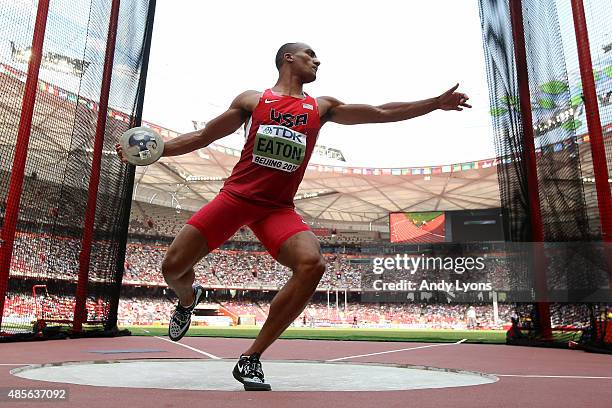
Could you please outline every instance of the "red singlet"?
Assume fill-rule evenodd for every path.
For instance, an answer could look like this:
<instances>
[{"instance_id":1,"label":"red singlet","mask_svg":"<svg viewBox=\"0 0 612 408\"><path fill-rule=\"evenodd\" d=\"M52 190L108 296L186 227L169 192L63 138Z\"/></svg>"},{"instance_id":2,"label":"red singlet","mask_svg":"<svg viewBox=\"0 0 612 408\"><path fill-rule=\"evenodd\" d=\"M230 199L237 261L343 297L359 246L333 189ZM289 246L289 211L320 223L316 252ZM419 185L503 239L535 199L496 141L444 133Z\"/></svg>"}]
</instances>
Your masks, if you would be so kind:
<instances>
[{"instance_id":1,"label":"red singlet","mask_svg":"<svg viewBox=\"0 0 612 408\"><path fill-rule=\"evenodd\" d=\"M261 97L246 126L247 139L239 161L218 195L190 218L187 223L197 228L206 239L209 251L218 248L242 226L247 224L274 258L278 257L281 246L288 238L297 233L310 230L308 226L293 208L293 199L306 170L307 164L312 154L320 127L320 120L316 100L308 95L303 99L275 94L270 90L266 90Z\"/></svg>"},{"instance_id":2,"label":"red singlet","mask_svg":"<svg viewBox=\"0 0 612 408\"><path fill-rule=\"evenodd\" d=\"M239 161L235 166L230 177L226 181L222 190L259 204L271 207L293 207L293 199L303 178L308 163L312 154L321 125L316 99L308 95L303 99L289 96L277 95L269 89L263 93L248 122L245 131L247 139Z\"/></svg>"}]
</instances>

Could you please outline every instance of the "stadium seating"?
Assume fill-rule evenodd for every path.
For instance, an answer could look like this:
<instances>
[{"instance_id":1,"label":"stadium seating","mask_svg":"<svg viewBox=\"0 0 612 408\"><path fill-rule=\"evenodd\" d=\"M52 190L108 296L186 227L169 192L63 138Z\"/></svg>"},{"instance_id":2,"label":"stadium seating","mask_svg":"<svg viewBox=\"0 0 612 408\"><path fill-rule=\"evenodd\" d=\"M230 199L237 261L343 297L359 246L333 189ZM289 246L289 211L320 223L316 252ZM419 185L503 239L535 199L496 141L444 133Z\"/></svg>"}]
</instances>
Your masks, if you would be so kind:
<instances>
[{"instance_id":1,"label":"stadium seating","mask_svg":"<svg viewBox=\"0 0 612 408\"><path fill-rule=\"evenodd\" d=\"M221 301L226 309L234 315L254 315L259 323L264 321L269 311L269 299L290 277L291 271L279 264L265 252L228 250L216 250L195 266L196 280L209 288L226 293L239 291L242 295ZM393 304L356 303L352 300L345 306L342 298L336 310L334 298L330 307L320 301L310 304L295 323L311 325L345 325L382 326L454 328L465 328L466 304L421 304L415 303ZM168 245L132 242L127 248L124 276L124 298L120 301L119 320L125 324L137 324L166 323L174 307L173 303L152 293L166 286L159 268ZM40 283L51 283L57 280L77 282L80 242L74 239L53 237L48 235L19 233L15 242L14 257L11 267L11 276L22 279L35 279ZM74 312L74 298L52 294L41 296L35 303L30 287L24 284L21 292L9 292L3 314L10 319L19 317L32 320L41 317L51 320L71 320ZM360 259L359 254L327 253L325 257L327 268L318 289L328 290L361 289L362 273L370 268L370 263L351 262ZM488 270L495 271L494 276L504 279L510 272L511 259L489 255L486 260ZM574 321L575 312L572 305L564 305L553 317L553 324L578 327L586 323ZM479 327L499 327L493 320L493 313L491 304L477 304L476 310ZM104 315L103 302L90 296L87 300L88 320L93 321ZM90 275L94 279L105 271L96 270L96 257L104 253L104 242L95 242L99 250L92 253L93 260ZM509 324L511 311L509 305L499 304L500 324ZM270 291L264 300L253 301L242 296L246 293L264 293ZM241 236L247 237L250 232L240 231ZM136 287L145 292L136 295Z\"/></svg>"}]
</instances>

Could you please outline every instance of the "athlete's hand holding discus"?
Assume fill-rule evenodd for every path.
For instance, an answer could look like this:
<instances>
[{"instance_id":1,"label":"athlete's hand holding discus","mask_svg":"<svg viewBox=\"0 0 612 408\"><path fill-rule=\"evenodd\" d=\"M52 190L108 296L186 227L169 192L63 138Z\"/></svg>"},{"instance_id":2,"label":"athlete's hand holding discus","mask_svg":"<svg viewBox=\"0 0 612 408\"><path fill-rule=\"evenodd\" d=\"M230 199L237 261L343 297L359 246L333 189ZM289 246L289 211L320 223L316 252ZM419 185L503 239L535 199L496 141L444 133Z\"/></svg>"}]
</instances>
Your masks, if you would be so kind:
<instances>
[{"instance_id":1,"label":"athlete's hand holding discus","mask_svg":"<svg viewBox=\"0 0 612 408\"><path fill-rule=\"evenodd\" d=\"M149 165L157 161L162 155L164 151L164 141L160 134L148 127L144 126L130 128L119 137L119 142L115 146L119 158L124 162L137 166L144 166Z\"/></svg>"},{"instance_id":2,"label":"athlete's hand holding discus","mask_svg":"<svg viewBox=\"0 0 612 408\"><path fill-rule=\"evenodd\" d=\"M142 139L130 137L130 132L140 129L146 133L154 136L158 143L158 157L180 156L206 147L215 141L233 133L246 123L252 112L258 104L263 93L258 91L248 90L237 96L226 111L217 117L209 121L203 129L186 133L165 142L150 128L133 128L124 133L120 138L120 143L115 144L115 149L120 159L125 163L130 163L136 165L148 165L155 161L147 163L138 160L138 157L131 158L128 149L133 149L132 156L139 155L145 146L150 150L150 145L143 146Z\"/></svg>"}]
</instances>

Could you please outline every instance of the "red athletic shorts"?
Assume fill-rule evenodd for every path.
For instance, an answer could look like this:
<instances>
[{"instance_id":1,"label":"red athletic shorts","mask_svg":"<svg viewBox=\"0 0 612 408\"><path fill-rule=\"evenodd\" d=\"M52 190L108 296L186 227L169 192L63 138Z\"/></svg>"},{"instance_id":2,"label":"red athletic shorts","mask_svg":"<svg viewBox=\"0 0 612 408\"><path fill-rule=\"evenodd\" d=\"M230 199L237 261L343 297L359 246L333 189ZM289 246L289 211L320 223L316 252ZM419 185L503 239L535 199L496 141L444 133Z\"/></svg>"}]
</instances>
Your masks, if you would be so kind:
<instances>
[{"instance_id":1,"label":"red athletic shorts","mask_svg":"<svg viewBox=\"0 0 612 408\"><path fill-rule=\"evenodd\" d=\"M215 198L204 206L188 220L187 224L191 225L198 229L206 239L209 251L216 249L226 241L242 226L247 225L267 249L270 254L276 259L281 246L290 237L299 232L311 230L293 208L271 208L258 205L225 191L221 191Z\"/></svg>"}]
</instances>

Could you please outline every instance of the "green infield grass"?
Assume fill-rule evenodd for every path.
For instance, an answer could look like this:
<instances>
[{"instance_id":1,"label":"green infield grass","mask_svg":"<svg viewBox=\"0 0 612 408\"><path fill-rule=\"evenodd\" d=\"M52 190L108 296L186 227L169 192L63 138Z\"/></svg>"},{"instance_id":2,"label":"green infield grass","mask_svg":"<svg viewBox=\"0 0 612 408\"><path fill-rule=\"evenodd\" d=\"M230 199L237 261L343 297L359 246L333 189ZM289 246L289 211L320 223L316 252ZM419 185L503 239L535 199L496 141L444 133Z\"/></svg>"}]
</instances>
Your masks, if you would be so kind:
<instances>
[{"instance_id":1,"label":"green infield grass","mask_svg":"<svg viewBox=\"0 0 612 408\"><path fill-rule=\"evenodd\" d=\"M434 211L436 212L425 212L409 213L405 213L406 217L407 218L413 222L413 224L418 225L422 225L424 221L425 222L428 222L434 219L444 213L439 211Z\"/></svg>"},{"instance_id":2,"label":"green infield grass","mask_svg":"<svg viewBox=\"0 0 612 408\"><path fill-rule=\"evenodd\" d=\"M397 342L401 341L420 342L456 342L464 339L470 343L505 344L505 330L453 330L431 329L427 330L409 329L380 329L358 328L289 328L280 338L287 339L332 340L359 341L388 341ZM255 338L261 328L255 326L213 327L192 326L186 336L241 338ZM121 329L129 329L133 335L142 336L167 336L167 326L155 325L151 326L122 326Z\"/></svg>"}]
</instances>

